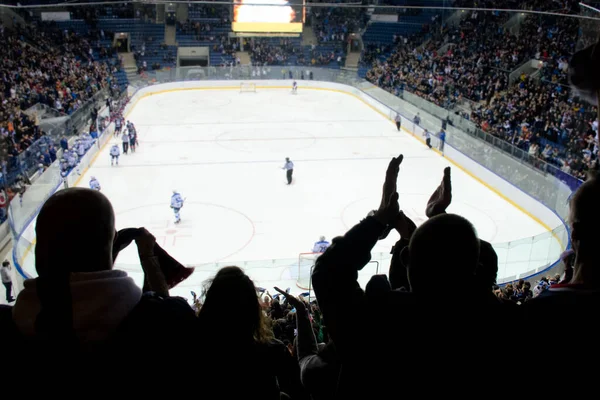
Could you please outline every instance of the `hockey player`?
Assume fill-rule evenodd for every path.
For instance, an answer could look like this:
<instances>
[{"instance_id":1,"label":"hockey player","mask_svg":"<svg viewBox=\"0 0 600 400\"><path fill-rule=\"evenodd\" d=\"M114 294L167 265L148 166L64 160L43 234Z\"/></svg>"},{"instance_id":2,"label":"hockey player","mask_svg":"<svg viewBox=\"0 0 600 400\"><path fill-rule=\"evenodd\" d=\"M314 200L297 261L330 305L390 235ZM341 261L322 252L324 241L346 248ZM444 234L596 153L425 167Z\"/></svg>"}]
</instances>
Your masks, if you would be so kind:
<instances>
[{"instance_id":1,"label":"hockey player","mask_svg":"<svg viewBox=\"0 0 600 400\"><path fill-rule=\"evenodd\" d=\"M77 164L78 160L77 154L74 150L70 150L65 152L65 158L67 161L69 169L70 169L74 168Z\"/></svg>"},{"instance_id":2,"label":"hockey player","mask_svg":"<svg viewBox=\"0 0 600 400\"><path fill-rule=\"evenodd\" d=\"M93 143L93 139L90 133L86 132L81 135L81 139L80 139L83 143L84 147L86 151L91 148Z\"/></svg>"},{"instance_id":3,"label":"hockey player","mask_svg":"<svg viewBox=\"0 0 600 400\"><path fill-rule=\"evenodd\" d=\"M315 242L315 243L312 250L313 253L323 253L330 246L330 242L326 241L326 240L325 236L320 236L319 241Z\"/></svg>"},{"instance_id":4,"label":"hockey player","mask_svg":"<svg viewBox=\"0 0 600 400\"><path fill-rule=\"evenodd\" d=\"M132 127L129 131L129 146L131 150L132 153L134 153L136 149L137 139L137 134L135 130L132 125Z\"/></svg>"},{"instance_id":5,"label":"hockey player","mask_svg":"<svg viewBox=\"0 0 600 400\"><path fill-rule=\"evenodd\" d=\"M79 158L83 157L86 151L85 144L84 146L84 142L82 139L78 139L76 142L75 148Z\"/></svg>"},{"instance_id":6,"label":"hockey player","mask_svg":"<svg viewBox=\"0 0 600 400\"><path fill-rule=\"evenodd\" d=\"M128 132L131 138L132 135L135 135L135 142L136 146L139 146L139 143L137 139L137 131L134 124L128 120L127 125Z\"/></svg>"},{"instance_id":7,"label":"hockey player","mask_svg":"<svg viewBox=\"0 0 600 400\"><path fill-rule=\"evenodd\" d=\"M288 185L291 185L293 172L294 165L292 161L288 158L286 158L286 162L283 168L282 169L286 170L286 174Z\"/></svg>"},{"instance_id":8,"label":"hockey player","mask_svg":"<svg viewBox=\"0 0 600 400\"><path fill-rule=\"evenodd\" d=\"M119 132L120 133L122 121L120 117L117 117L115 120L115 127L114 136L117 137L118 137Z\"/></svg>"},{"instance_id":9,"label":"hockey player","mask_svg":"<svg viewBox=\"0 0 600 400\"><path fill-rule=\"evenodd\" d=\"M69 171L67 159L63 157L63 158L60 159L60 164L61 176L64 177L68 174L68 169Z\"/></svg>"},{"instance_id":10,"label":"hockey player","mask_svg":"<svg viewBox=\"0 0 600 400\"><path fill-rule=\"evenodd\" d=\"M122 142L123 154L127 155L129 144L129 134L127 129L124 129L121 139L122 139Z\"/></svg>"},{"instance_id":11,"label":"hockey player","mask_svg":"<svg viewBox=\"0 0 600 400\"><path fill-rule=\"evenodd\" d=\"M180 210L183 206L184 204L184 200L178 192L177 190L173 190L173 194L171 198L171 205L170 205L174 212L175 216L175 224L179 224L181 220L180 215Z\"/></svg>"},{"instance_id":12,"label":"hockey player","mask_svg":"<svg viewBox=\"0 0 600 400\"><path fill-rule=\"evenodd\" d=\"M293 94L297 94L297 82L295 80L293 81L292 92Z\"/></svg>"},{"instance_id":13,"label":"hockey player","mask_svg":"<svg viewBox=\"0 0 600 400\"><path fill-rule=\"evenodd\" d=\"M101 189L101 187L98 180L93 176L92 176L90 180L89 185L92 190L100 191Z\"/></svg>"},{"instance_id":14,"label":"hockey player","mask_svg":"<svg viewBox=\"0 0 600 400\"><path fill-rule=\"evenodd\" d=\"M110 151L111 159L111 166L113 166L115 161L117 166L119 165L119 160L120 150L117 144L115 144L111 147Z\"/></svg>"},{"instance_id":15,"label":"hockey player","mask_svg":"<svg viewBox=\"0 0 600 400\"><path fill-rule=\"evenodd\" d=\"M398 131L402 130L401 129L401 125L402 119L400 115L400 114L397 113L395 117L395 123Z\"/></svg>"}]
</instances>

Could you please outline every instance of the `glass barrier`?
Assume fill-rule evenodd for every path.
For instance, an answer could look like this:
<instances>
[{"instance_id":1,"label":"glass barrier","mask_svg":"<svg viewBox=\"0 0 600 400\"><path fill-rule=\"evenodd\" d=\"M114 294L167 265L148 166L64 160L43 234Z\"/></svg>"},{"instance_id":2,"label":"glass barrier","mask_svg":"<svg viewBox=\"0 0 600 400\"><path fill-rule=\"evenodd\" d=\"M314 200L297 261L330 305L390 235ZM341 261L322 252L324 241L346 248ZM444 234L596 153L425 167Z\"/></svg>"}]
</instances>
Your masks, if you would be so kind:
<instances>
[{"instance_id":1,"label":"glass barrier","mask_svg":"<svg viewBox=\"0 0 600 400\"><path fill-rule=\"evenodd\" d=\"M565 221L568 217L568 200L572 191L576 189L582 183L578 179L567 174L537 158L533 159L525 152L498 138L484 132L462 118L455 118L452 113L410 93L404 92L401 97L397 97L387 92L369 89L368 94L385 104L397 110L401 110L401 114L411 121L418 114L421 121L420 126L435 134L442 129L442 121L449 117L451 122L446 125L447 136L445 142L492 171L501 177L538 200L553 210Z\"/></svg>"},{"instance_id":2,"label":"glass barrier","mask_svg":"<svg viewBox=\"0 0 600 400\"><path fill-rule=\"evenodd\" d=\"M28 186L9 203L9 219L8 219L13 237L13 262L21 276L26 276L29 274L24 271L35 271L35 259L33 249L35 242L34 220L44 202L63 184L63 180L61 176L59 162L55 161L38 177L32 185Z\"/></svg>"}]
</instances>

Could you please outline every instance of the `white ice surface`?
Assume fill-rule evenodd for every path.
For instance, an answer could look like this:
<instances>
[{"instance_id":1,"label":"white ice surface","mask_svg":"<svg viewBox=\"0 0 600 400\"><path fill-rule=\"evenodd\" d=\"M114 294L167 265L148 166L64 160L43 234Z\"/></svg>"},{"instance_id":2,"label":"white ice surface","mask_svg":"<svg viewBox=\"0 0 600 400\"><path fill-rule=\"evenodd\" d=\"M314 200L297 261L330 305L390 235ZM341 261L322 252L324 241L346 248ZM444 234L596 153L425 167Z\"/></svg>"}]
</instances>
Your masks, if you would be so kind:
<instances>
[{"instance_id":1,"label":"white ice surface","mask_svg":"<svg viewBox=\"0 0 600 400\"><path fill-rule=\"evenodd\" d=\"M109 145L104 148L79 184L86 187L91 175L97 177L115 209L118 229L129 227L146 227L156 236L159 244L184 264L200 266L193 276L172 292L189 298L189 290L199 291L202 281L214 274L220 265L238 265L245 268L256 284L270 289L275 285L295 288L299 253L308 252L321 235L330 238L342 234L378 205L386 166L393 155L404 154L398 185L401 208L419 224L423 221L426 201L441 180L444 167L450 165L445 159L427 148L409 134L397 132L394 125L358 100L345 94L323 91L304 91L300 89L297 96L286 90L260 90L257 94L232 91L188 91L159 94L141 100L127 118L135 123L139 136L140 146L135 154L122 155L118 167L110 166ZM494 243L502 243L541 234L545 229L513 206L457 168L452 168L453 201L448 211L462 215L474 224L481 238ZM533 248L525 246L518 254L501 254L501 277L532 269L528 262L502 263L508 258L531 258ZM134 243L117 259L117 266L126 270L141 284L142 276L135 247ZM176 226L169 201L173 189L178 189L187 200L181 212L183 222ZM295 162L294 183L287 187L283 167L285 157L290 157ZM387 239L378 243L373 252L388 252L399 236L393 232ZM379 265L379 273L387 273L388 263ZM550 239L548 246L559 246ZM120 145L120 138L111 141Z\"/></svg>"}]
</instances>

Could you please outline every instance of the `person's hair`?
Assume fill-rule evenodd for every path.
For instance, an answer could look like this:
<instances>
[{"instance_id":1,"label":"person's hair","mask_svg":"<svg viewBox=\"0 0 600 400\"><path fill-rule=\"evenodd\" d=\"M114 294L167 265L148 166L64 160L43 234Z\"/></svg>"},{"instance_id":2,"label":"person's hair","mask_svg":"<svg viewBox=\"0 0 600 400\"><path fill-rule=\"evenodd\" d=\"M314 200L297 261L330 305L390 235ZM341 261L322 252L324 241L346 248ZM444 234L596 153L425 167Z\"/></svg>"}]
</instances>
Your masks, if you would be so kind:
<instances>
[{"instance_id":1,"label":"person's hair","mask_svg":"<svg viewBox=\"0 0 600 400\"><path fill-rule=\"evenodd\" d=\"M2 266L5 267L10 265L10 262L6 260L4 262L3 260Z\"/></svg>"},{"instance_id":2,"label":"person's hair","mask_svg":"<svg viewBox=\"0 0 600 400\"><path fill-rule=\"evenodd\" d=\"M262 310L254 283L238 266L227 266L218 271L214 278L205 284L203 305L199 313L199 317L204 329L212 331L212 336L217 337L223 336L236 339L242 342L252 341L262 343L272 338L272 334ZM236 317L231 317L233 312Z\"/></svg>"},{"instance_id":3,"label":"person's hair","mask_svg":"<svg viewBox=\"0 0 600 400\"><path fill-rule=\"evenodd\" d=\"M409 245L408 277L412 291L430 291L434 293L439 293L438 289L445 286L450 281L463 281L472 282L479 263L480 243L473 225L463 217L452 214L441 214L430 219L423 224L414 232Z\"/></svg>"}]
</instances>

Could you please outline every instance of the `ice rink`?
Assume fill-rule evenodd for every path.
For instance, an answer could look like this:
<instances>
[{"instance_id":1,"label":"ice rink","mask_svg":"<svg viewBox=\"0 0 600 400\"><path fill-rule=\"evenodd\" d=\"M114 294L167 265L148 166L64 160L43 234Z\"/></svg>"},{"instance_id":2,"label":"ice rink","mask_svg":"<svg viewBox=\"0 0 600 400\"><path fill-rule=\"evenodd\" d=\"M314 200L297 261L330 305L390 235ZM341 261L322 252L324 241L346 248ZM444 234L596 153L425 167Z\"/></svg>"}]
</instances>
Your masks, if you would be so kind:
<instances>
[{"instance_id":1,"label":"ice rink","mask_svg":"<svg viewBox=\"0 0 600 400\"><path fill-rule=\"evenodd\" d=\"M138 129L140 145L135 154L121 155L120 166L110 167L109 145L104 147L79 184L86 187L91 176L97 177L116 210L118 229L129 227L147 227L157 238L158 243L182 263L198 267L193 276L173 292L189 298L189 290L199 290L201 283L223 265L240 265L261 286L295 287L299 253L310 252L313 244L322 234L329 239L343 233L378 206L386 166L393 155L404 154L398 185L401 208L419 224L423 219L427 200L440 181L448 161L405 132L398 132L390 121L357 99L346 94L320 90L301 90L293 96L289 90L273 89L241 94L233 90L197 90L164 93L141 99L128 117ZM462 215L474 224L481 238L496 244L542 234L546 229L458 168L452 168L453 201L448 211ZM141 285L142 275L133 243L117 260L117 267L127 270ZM173 188L186 198L181 224L175 225L169 202ZM287 156L295 163L293 184L288 187L282 167ZM387 254L399 236L393 232L386 240L379 242L374 251ZM381 263L378 272L387 273L388 264ZM122 143L115 137L110 143ZM368 272L377 270L375 263Z\"/></svg>"}]
</instances>

